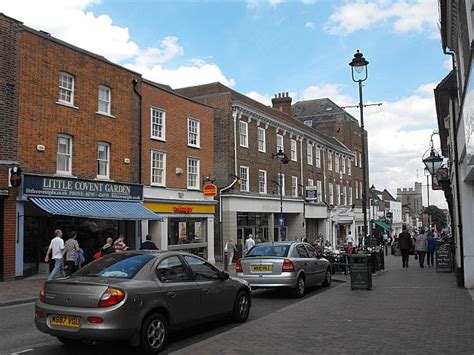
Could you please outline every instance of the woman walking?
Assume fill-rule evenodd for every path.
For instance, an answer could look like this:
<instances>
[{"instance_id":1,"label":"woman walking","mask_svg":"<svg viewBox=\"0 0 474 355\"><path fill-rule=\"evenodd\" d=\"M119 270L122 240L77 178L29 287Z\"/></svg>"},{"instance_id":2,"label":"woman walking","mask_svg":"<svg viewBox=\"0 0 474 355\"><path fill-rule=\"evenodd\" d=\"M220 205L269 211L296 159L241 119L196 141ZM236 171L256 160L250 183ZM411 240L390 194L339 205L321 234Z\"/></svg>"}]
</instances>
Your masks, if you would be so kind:
<instances>
[{"instance_id":1,"label":"woman walking","mask_svg":"<svg viewBox=\"0 0 474 355\"><path fill-rule=\"evenodd\" d=\"M419 234L416 236L415 247L416 251L418 254L419 264L421 268L424 268L424 264L425 254L427 250L427 237L423 234Z\"/></svg>"},{"instance_id":2,"label":"woman walking","mask_svg":"<svg viewBox=\"0 0 474 355\"><path fill-rule=\"evenodd\" d=\"M228 257L228 265L231 266L233 261L234 254L237 250L236 246L234 244L232 239L230 239L226 244L224 250L227 253Z\"/></svg>"},{"instance_id":3,"label":"woman walking","mask_svg":"<svg viewBox=\"0 0 474 355\"><path fill-rule=\"evenodd\" d=\"M437 241L433 238L433 234L430 232L429 234L428 232L427 251L427 263L428 267L434 266L434 255L437 245Z\"/></svg>"}]
</instances>

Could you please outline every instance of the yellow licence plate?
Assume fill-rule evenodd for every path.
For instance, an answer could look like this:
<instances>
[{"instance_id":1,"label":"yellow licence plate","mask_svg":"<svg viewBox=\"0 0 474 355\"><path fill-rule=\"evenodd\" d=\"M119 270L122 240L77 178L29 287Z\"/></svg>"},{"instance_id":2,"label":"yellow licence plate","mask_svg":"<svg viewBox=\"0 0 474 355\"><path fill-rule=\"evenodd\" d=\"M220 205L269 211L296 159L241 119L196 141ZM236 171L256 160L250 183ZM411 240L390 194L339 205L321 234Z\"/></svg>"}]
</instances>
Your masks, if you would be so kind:
<instances>
[{"instance_id":1,"label":"yellow licence plate","mask_svg":"<svg viewBox=\"0 0 474 355\"><path fill-rule=\"evenodd\" d=\"M251 271L254 272L272 272L272 265L251 265Z\"/></svg>"},{"instance_id":2,"label":"yellow licence plate","mask_svg":"<svg viewBox=\"0 0 474 355\"><path fill-rule=\"evenodd\" d=\"M74 328L79 328L80 326L80 317L74 316L56 315L52 315L50 321L51 326L58 326Z\"/></svg>"}]
</instances>

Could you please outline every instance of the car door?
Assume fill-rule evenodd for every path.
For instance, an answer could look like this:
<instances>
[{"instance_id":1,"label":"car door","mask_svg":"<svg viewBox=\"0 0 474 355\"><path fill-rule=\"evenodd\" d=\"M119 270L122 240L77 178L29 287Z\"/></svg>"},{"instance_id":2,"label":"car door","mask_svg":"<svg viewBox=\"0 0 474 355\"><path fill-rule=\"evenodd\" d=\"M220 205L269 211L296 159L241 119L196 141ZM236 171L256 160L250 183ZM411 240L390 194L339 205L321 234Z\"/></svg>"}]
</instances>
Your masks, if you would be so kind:
<instances>
[{"instance_id":1,"label":"car door","mask_svg":"<svg viewBox=\"0 0 474 355\"><path fill-rule=\"evenodd\" d=\"M203 259L193 256L185 255L184 258L192 273L195 281L201 292L201 311L204 318L210 317L231 312L233 308L235 297L237 291L235 283L230 280L223 280L221 271Z\"/></svg>"},{"instance_id":2,"label":"car door","mask_svg":"<svg viewBox=\"0 0 474 355\"><path fill-rule=\"evenodd\" d=\"M160 285L160 289L159 296L164 298L169 310L172 324L180 324L193 321L198 319L201 299L201 291L195 282L180 258L176 255L165 258L160 261L155 269Z\"/></svg>"},{"instance_id":3,"label":"car door","mask_svg":"<svg viewBox=\"0 0 474 355\"><path fill-rule=\"evenodd\" d=\"M307 244L305 244L305 246L308 251L311 261L312 266L313 264L314 270L314 282L317 283L324 281L327 264L325 261L321 260L316 251L311 245Z\"/></svg>"},{"instance_id":4,"label":"car door","mask_svg":"<svg viewBox=\"0 0 474 355\"><path fill-rule=\"evenodd\" d=\"M315 266L310 258L309 254L307 250L304 245L304 244L301 243L296 245L296 251L298 255L298 263L300 266L300 268L304 269L304 270L306 277L306 284L310 285L314 283L315 281L315 274L316 270Z\"/></svg>"}]
</instances>

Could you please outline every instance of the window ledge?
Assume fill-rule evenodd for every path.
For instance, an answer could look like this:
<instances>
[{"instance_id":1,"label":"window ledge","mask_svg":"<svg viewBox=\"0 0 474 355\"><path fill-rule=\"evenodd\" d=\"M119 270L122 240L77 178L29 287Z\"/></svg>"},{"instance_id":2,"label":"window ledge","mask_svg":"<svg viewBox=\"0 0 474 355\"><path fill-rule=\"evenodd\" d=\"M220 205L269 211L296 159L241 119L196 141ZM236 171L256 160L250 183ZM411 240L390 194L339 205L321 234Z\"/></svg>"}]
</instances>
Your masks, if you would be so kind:
<instances>
[{"instance_id":1,"label":"window ledge","mask_svg":"<svg viewBox=\"0 0 474 355\"><path fill-rule=\"evenodd\" d=\"M56 104L70 108L77 109L77 110L80 108L72 104L65 102L60 101L56 101Z\"/></svg>"},{"instance_id":2,"label":"window ledge","mask_svg":"<svg viewBox=\"0 0 474 355\"><path fill-rule=\"evenodd\" d=\"M76 178L77 178L77 177L69 173L60 172L56 172L54 175L54 176L61 177Z\"/></svg>"},{"instance_id":3,"label":"window ledge","mask_svg":"<svg viewBox=\"0 0 474 355\"><path fill-rule=\"evenodd\" d=\"M248 149L248 144L247 146L243 145L240 145L241 148L245 148Z\"/></svg>"},{"instance_id":4,"label":"window ledge","mask_svg":"<svg viewBox=\"0 0 474 355\"><path fill-rule=\"evenodd\" d=\"M157 137L150 136L152 137L149 138L155 141L166 142L166 139L161 138Z\"/></svg>"},{"instance_id":5,"label":"window ledge","mask_svg":"<svg viewBox=\"0 0 474 355\"><path fill-rule=\"evenodd\" d=\"M116 118L116 117L108 113L102 112L97 111L96 114L111 118Z\"/></svg>"},{"instance_id":6,"label":"window ledge","mask_svg":"<svg viewBox=\"0 0 474 355\"><path fill-rule=\"evenodd\" d=\"M196 187L189 187L188 185L187 189L189 190L196 191L200 191L200 188Z\"/></svg>"},{"instance_id":7,"label":"window ledge","mask_svg":"<svg viewBox=\"0 0 474 355\"><path fill-rule=\"evenodd\" d=\"M150 185L151 187L155 187L166 188L166 185L162 184L152 183Z\"/></svg>"},{"instance_id":8,"label":"window ledge","mask_svg":"<svg viewBox=\"0 0 474 355\"><path fill-rule=\"evenodd\" d=\"M113 182L115 181L109 178L111 177L102 176L98 176L93 180L106 181Z\"/></svg>"},{"instance_id":9,"label":"window ledge","mask_svg":"<svg viewBox=\"0 0 474 355\"><path fill-rule=\"evenodd\" d=\"M201 147L196 145L192 145L188 144L189 149L190 148L197 149L201 149Z\"/></svg>"}]
</instances>

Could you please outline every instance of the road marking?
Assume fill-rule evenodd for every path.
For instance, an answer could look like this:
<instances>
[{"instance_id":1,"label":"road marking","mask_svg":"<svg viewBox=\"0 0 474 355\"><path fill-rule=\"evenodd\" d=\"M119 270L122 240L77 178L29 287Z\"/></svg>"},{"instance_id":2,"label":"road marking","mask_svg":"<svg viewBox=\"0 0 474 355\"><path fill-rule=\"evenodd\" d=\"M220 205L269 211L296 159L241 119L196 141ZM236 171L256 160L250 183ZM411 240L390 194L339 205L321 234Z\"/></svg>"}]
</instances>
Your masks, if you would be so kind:
<instances>
[{"instance_id":1,"label":"road marking","mask_svg":"<svg viewBox=\"0 0 474 355\"><path fill-rule=\"evenodd\" d=\"M22 303L6 306L0 306L0 310L8 309L12 308L17 307L28 305L32 305L35 304L35 301L31 301L33 302L23 303Z\"/></svg>"},{"instance_id":2,"label":"road marking","mask_svg":"<svg viewBox=\"0 0 474 355\"><path fill-rule=\"evenodd\" d=\"M34 351L34 349L27 349L20 351L11 353L11 355L14 355L21 354Z\"/></svg>"}]
</instances>

